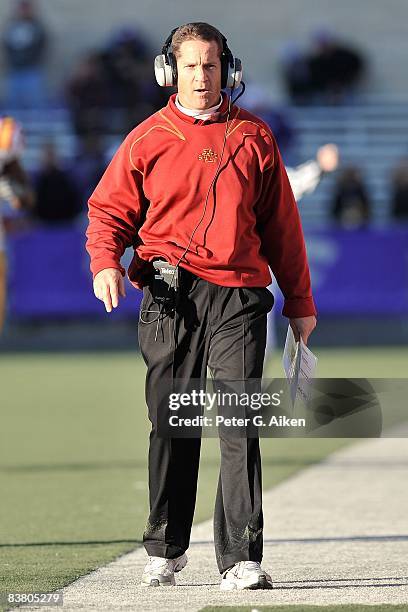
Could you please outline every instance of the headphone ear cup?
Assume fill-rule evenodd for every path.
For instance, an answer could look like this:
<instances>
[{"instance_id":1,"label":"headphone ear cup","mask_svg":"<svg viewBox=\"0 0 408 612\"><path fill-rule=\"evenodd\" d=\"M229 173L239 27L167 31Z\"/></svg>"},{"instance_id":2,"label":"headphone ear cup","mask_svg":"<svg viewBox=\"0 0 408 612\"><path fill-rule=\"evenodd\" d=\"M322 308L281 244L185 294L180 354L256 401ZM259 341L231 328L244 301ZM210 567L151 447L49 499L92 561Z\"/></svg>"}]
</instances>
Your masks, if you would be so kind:
<instances>
[{"instance_id":1,"label":"headphone ear cup","mask_svg":"<svg viewBox=\"0 0 408 612\"><path fill-rule=\"evenodd\" d=\"M240 59L234 56L234 65L232 68L228 62L227 65L227 73L226 84L224 87L232 88L236 89L241 82L242 78L242 63Z\"/></svg>"},{"instance_id":2,"label":"headphone ear cup","mask_svg":"<svg viewBox=\"0 0 408 612\"><path fill-rule=\"evenodd\" d=\"M171 66L166 61L166 57L162 54L155 57L154 63L154 69L156 80L159 85L163 87L172 86L174 85L173 78L173 70Z\"/></svg>"}]
</instances>

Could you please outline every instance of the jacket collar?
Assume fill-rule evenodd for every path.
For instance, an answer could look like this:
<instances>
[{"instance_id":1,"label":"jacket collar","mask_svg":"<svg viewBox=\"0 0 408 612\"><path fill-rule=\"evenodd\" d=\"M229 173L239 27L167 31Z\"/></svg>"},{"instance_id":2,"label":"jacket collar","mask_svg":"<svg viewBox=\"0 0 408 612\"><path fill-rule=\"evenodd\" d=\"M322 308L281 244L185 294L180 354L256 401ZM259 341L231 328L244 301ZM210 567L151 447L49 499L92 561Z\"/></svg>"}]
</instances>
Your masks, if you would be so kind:
<instances>
[{"instance_id":1,"label":"jacket collar","mask_svg":"<svg viewBox=\"0 0 408 612\"><path fill-rule=\"evenodd\" d=\"M199 125L204 125L215 122L220 123L224 122L226 120L228 108L228 104L229 100L228 96L225 92L221 92L223 100L221 105L217 111L209 118L205 120L201 120L197 118L187 115L178 109L175 103L176 95L178 94L172 94L169 99L168 103L165 109L171 113L176 115L180 119L187 123Z\"/></svg>"}]
</instances>

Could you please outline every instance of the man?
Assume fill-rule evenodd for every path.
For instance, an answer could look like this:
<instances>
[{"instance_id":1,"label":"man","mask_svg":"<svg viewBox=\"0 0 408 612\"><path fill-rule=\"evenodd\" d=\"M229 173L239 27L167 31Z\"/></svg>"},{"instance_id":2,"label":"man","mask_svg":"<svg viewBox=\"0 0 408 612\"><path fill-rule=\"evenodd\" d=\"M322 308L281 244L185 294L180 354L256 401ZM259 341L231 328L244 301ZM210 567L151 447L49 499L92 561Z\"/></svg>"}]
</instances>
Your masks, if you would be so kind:
<instances>
[{"instance_id":1,"label":"man","mask_svg":"<svg viewBox=\"0 0 408 612\"><path fill-rule=\"evenodd\" d=\"M324 174L333 172L337 169L339 161L339 154L337 146L331 143L319 147L316 155L316 159L312 159L293 168L287 168L287 172L293 193L297 201L301 199L305 195L313 192L320 182Z\"/></svg>"},{"instance_id":2,"label":"man","mask_svg":"<svg viewBox=\"0 0 408 612\"><path fill-rule=\"evenodd\" d=\"M2 332L4 321L6 300L7 272L7 263L5 237L2 209L4 211L4 203L14 209L31 208L35 199L27 176L20 161L23 148L22 126L10 116L0 117L0 333Z\"/></svg>"},{"instance_id":3,"label":"man","mask_svg":"<svg viewBox=\"0 0 408 612\"><path fill-rule=\"evenodd\" d=\"M144 292L139 325L139 345L147 367L146 397L152 428L150 436L149 463L150 512L143 538L149 557L141 583L154 586L175 584L174 574L185 566L195 502L201 438L182 438L160 435L164 390L176 380L205 379L207 364L215 381L261 379L265 352L267 312L273 307L273 297L266 288L271 283L270 265L286 298L283 310L297 335L306 342L316 323L304 242L296 203L275 141L268 127L259 118L232 104L221 88L234 88L240 82L240 61L232 56L224 37L213 27L202 22L184 25L172 32L156 62L156 77L162 85L177 84L178 93L171 96L167 105L133 130L121 145L89 201L89 220L87 248L90 254L95 296L103 301L108 312L117 307L119 296L125 296L121 255L132 244L136 252L128 271L130 281ZM220 433L221 465L214 517L214 539L222 590L272 587L271 577L261 568L263 523L259 437L230 438ZM170 303L162 289L168 272L173 280L167 284Z\"/></svg>"}]
</instances>

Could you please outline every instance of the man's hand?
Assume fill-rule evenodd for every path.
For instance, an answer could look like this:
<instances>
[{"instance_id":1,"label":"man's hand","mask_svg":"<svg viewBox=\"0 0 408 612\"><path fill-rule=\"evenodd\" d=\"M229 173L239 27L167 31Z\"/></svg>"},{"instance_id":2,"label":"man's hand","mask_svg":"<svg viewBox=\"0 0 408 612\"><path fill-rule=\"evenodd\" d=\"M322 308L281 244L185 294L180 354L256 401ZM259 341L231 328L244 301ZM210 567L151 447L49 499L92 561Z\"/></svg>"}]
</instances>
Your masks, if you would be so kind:
<instances>
[{"instance_id":1,"label":"man's hand","mask_svg":"<svg viewBox=\"0 0 408 612\"><path fill-rule=\"evenodd\" d=\"M296 342L297 340L298 342L301 335L304 344L307 344L308 338L316 326L317 321L315 316L306 316L308 317L294 318L290 319L290 324L294 334Z\"/></svg>"},{"instance_id":2,"label":"man's hand","mask_svg":"<svg viewBox=\"0 0 408 612\"><path fill-rule=\"evenodd\" d=\"M126 297L125 290L124 280L120 271L115 268L106 268L97 273L93 282L94 293L97 298L103 301L107 312L112 312L112 307L115 308L118 306L119 296Z\"/></svg>"},{"instance_id":3,"label":"man's hand","mask_svg":"<svg viewBox=\"0 0 408 612\"><path fill-rule=\"evenodd\" d=\"M339 154L338 147L333 144L327 144L320 147L317 152L317 160L320 167L322 171L327 172L331 172L337 169L339 161Z\"/></svg>"}]
</instances>

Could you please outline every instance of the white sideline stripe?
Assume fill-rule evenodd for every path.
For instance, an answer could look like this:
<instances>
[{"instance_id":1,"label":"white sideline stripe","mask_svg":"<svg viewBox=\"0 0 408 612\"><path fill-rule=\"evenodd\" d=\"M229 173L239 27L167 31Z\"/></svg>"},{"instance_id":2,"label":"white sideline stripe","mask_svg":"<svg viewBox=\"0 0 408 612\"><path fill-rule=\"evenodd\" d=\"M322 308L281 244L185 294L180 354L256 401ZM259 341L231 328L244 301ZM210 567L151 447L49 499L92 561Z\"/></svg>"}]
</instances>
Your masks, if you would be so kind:
<instances>
[{"instance_id":1,"label":"white sideline stripe","mask_svg":"<svg viewBox=\"0 0 408 612\"><path fill-rule=\"evenodd\" d=\"M219 592L220 576L216 567L212 538L212 521L206 521L193 527L188 567L176 575L177 587L142 588L138 584L146 559L145 549L138 549L79 579L64 589L64 608L46 607L47 611L51 610L67 612L95 610L180 611L196 612L207 605L328 604L370 603L408 603L408 536L408 523L406 519L408 504L408 439L383 438L363 441L332 454L321 463L305 469L264 494L265 542L263 567L271 573L275 586L273 591L249 591ZM44 608L20 608L45 612Z\"/></svg>"}]
</instances>

